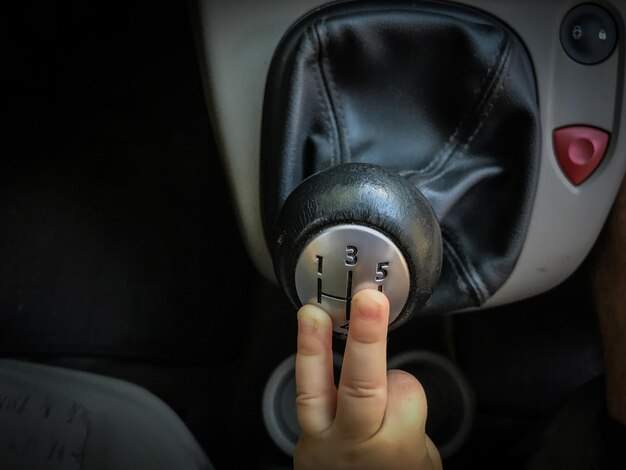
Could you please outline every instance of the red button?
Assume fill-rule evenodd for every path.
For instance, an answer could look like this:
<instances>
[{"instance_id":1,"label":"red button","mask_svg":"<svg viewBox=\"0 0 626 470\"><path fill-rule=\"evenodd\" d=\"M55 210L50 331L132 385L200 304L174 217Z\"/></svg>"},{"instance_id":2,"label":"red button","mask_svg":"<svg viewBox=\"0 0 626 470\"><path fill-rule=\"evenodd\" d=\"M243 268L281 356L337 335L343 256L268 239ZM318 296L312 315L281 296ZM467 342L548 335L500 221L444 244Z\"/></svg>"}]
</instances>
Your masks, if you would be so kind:
<instances>
[{"instance_id":1,"label":"red button","mask_svg":"<svg viewBox=\"0 0 626 470\"><path fill-rule=\"evenodd\" d=\"M601 129L587 126L569 126L554 130L553 135L554 146L557 159L563 172L573 184L578 185L587 179L598 166L605 154L609 139L609 133Z\"/></svg>"}]
</instances>

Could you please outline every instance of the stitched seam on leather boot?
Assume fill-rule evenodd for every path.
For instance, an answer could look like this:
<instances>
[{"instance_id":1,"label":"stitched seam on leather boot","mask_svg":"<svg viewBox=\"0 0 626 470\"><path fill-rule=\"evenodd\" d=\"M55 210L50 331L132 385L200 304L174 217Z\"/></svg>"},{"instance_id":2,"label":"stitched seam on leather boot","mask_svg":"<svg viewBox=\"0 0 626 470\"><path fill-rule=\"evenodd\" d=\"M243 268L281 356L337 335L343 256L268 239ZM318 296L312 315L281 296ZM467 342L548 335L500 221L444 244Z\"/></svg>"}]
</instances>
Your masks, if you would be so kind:
<instances>
[{"instance_id":1,"label":"stitched seam on leather boot","mask_svg":"<svg viewBox=\"0 0 626 470\"><path fill-rule=\"evenodd\" d=\"M328 102L328 98L325 94L322 73L319 64L319 57L320 53L317 38L317 34L313 27L310 27L308 32L306 41L316 53L316 66L312 67L313 71L314 80L316 87L316 94L319 105L320 104L324 117L322 120L327 133L330 145L333 150L331 157L331 166L337 165L337 141L335 137L336 128L333 124L333 118L331 115L330 103Z\"/></svg>"},{"instance_id":2,"label":"stitched seam on leather boot","mask_svg":"<svg viewBox=\"0 0 626 470\"><path fill-rule=\"evenodd\" d=\"M491 103L495 91L497 90L505 63L510 56L511 44L506 35L499 45L499 51L493 64L488 70L485 76L477 94L479 98L473 103L460 121L457 127L446 143L433 159L424 167L420 169L410 170L400 173L404 176L423 175L441 170L441 168L457 150L463 140L462 136L475 128L474 121L483 115L485 107Z\"/></svg>"},{"instance_id":3,"label":"stitched seam on leather boot","mask_svg":"<svg viewBox=\"0 0 626 470\"><path fill-rule=\"evenodd\" d=\"M336 117L340 132L341 139L340 143L341 147L342 162L349 162L352 160L349 139L348 129L343 111L341 95L338 91L331 69L331 64L328 55L322 52L323 58L323 64L329 86L329 95L335 111ZM327 35L324 21L319 24L319 27L321 36L320 39L322 43L322 51L328 50L328 33Z\"/></svg>"},{"instance_id":4,"label":"stitched seam on leather boot","mask_svg":"<svg viewBox=\"0 0 626 470\"><path fill-rule=\"evenodd\" d=\"M322 45L318 30L316 26L318 22L312 25L312 30L315 36L317 47L317 55L315 65L322 83L325 97L326 98L325 103L327 107L329 119L329 128L332 129L337 140L333 139L333 165L335 165L343 160L342 155L342 144L340 132L334 108L334 106L323 67L323 52Z\"/></svg>"},{"instance_id":5,"label":"stitched seam on leather boot","mask_svg":"<svg viewBox=\"0 0 626 470\"><path fill-rule=\"evenodd\" d=\"M336 148L339 162L343 162L345 160L344 151L344 137L337 114L337 108L331 92L331 87L324 64L327 59L325 56L321 34L319 30L320 21L316 21L313 25L313 29L315 33L317 41L318 49L317 61L316 64L322 78L322 82L324 85L324 89L329 105L333 128L334 128L337 138Z\"/></svg>"}]
</instances>

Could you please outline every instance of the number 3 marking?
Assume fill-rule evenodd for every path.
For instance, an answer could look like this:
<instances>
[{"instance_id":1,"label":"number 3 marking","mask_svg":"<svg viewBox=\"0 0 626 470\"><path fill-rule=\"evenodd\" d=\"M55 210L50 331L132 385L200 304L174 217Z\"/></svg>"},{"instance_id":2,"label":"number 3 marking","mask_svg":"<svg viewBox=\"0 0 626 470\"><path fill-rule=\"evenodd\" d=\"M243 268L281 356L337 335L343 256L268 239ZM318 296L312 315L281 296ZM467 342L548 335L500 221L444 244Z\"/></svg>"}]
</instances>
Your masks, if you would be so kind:
<instances>
[{"instance_id":1,"label":"number 3 marking","mask_svg":"<svg viewBox=\"0 0 626 470\"><path fill-rule=\"evenodd\" d=\"M358 259L357 255L358 251L357 247L349 245L346 248L345 266L353 266L357 264L358 263Z\"/></svg>"}]
</instances>

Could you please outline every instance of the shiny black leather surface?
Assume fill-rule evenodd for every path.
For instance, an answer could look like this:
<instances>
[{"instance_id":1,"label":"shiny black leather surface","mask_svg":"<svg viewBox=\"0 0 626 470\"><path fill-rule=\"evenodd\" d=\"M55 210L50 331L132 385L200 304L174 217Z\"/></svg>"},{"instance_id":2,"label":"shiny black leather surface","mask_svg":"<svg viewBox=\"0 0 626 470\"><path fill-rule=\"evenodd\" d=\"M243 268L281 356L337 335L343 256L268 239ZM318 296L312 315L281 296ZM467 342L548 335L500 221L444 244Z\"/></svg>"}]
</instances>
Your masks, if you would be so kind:
<instances>
[{"instance_id":1,"label":"shiny black leather surface","mask_svg":"<svg viewBox=\"0 0 626 470\"><path fill-rule=\"evenodd\" d=\"M444 253L441 279L424 311L439 312L480 305L504 283L511 273L523 243L534 196L540 151L538 109L533 70L527 52L515 34L495 19L476 10L440 3L349 2L324 8L305 17L286 35L275 54L266 86L262 138L262 189L265 231L270 245L277 214L289 193L307 176L343 162L363 162L381 165L404 176L424 194L436 212L442 228Z\"/></svg>"}]
</instances>

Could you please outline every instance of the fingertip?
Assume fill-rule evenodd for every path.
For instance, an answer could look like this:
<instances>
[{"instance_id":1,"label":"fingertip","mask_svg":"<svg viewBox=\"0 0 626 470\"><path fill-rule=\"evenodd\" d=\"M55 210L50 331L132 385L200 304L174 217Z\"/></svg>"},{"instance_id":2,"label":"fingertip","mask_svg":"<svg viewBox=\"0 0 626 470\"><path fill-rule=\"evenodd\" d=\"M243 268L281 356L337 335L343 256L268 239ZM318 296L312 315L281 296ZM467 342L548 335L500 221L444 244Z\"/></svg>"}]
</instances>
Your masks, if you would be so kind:
<instances>
[{"instance_id":1,"label":"fingertip","mask_svg":"<svg viewBox=\"0 0 626 470\"><path fill-rule=\"evenodd\" d=\"M382 293L376 290L370 289L366 289L356 293L352 300L352 307L357 315L364 319L371 320L380 318L381 316L387 319L389 315L389 302L386 296Z\"/></svg>"},{"instance_id":2,"label":"fingertip","mask_svg":"<svg viewBox=\"0 0 626 470\"><path fill-rule=\"evenodd\" d=\"M332 341L332 322L329 316L325 311L318 307L313 305L305 305L299 309L297 316L298 320L297 349L298 353L307 355L324 354L324 351L329 348Z\"/></svg>"},{"instance_id":3,"label":"fingertip","mask_svg":"<svg viewBox=\"0 0 626 470\"><path fill-rule=\"evenodd\" d=\"M331 326L331 320L328 314L322 309L313 305L308 304L303 306L297 312L299 331L306 333L312 333L321 329L326 328Z\"/></svg>"}]
</instances>

